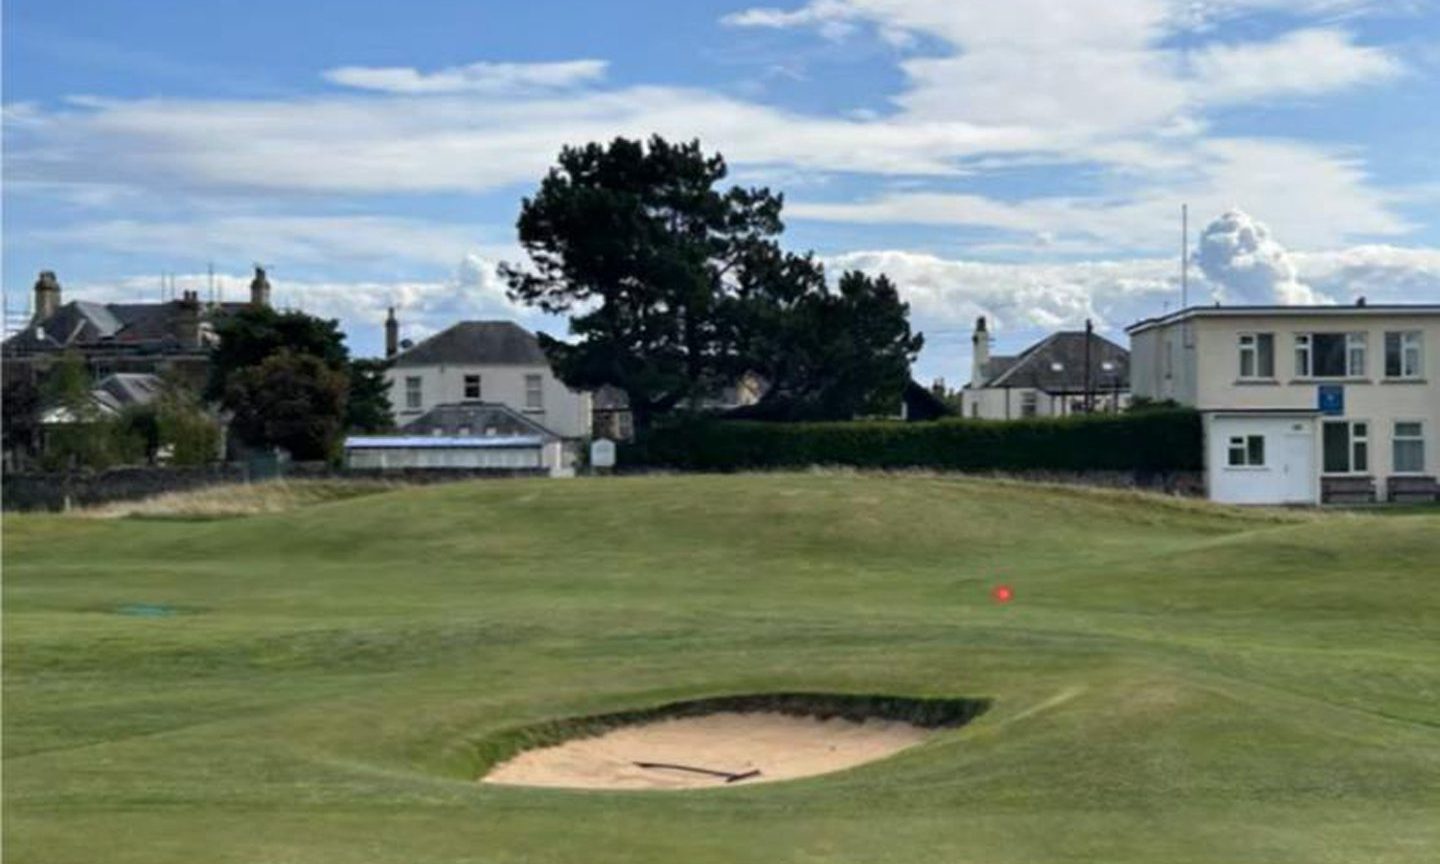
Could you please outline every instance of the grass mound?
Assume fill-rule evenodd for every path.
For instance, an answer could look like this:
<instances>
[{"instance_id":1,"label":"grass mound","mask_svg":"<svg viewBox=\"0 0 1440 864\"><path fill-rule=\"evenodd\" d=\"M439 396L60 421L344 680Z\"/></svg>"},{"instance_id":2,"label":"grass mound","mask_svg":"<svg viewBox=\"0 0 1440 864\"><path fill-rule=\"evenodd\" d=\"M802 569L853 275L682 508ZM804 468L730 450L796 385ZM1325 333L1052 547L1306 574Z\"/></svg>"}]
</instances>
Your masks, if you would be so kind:
<instances>
[{"instance_id":1,"label":"grass mound","mask_svg":"<svg viewBox=\"0 0 1440 864\"><path fill-rule=\"evenodd\" d=\"M289 861L326 864L369 862L854 862L908 864L913 861L1341 864L1429 864L1440 849L1440 512L1276 514L1114 493L936 476L828 473L467 482L405 489L231 519L92 519L8 513L3 524L3 798L6 860L52 864ZM587 794L474 782L481 765L518 748L710 698L777 693L805 710L848 710L844 704L803 705L816 694L976 694L989 706L905 755L811 780L738 786L721 795ZM1010 603L992 599L999 583L1014 589ZM885 710L879 697L857 696L866 710Z\"/></svg>"},{"instance_id":2,"label":"grass mound","mask_svg":"<svg viewBox=\"0 0 1440 864\"><path fill-rule=\"evenodd\" d=\"M116 502L75 511L76 515L88 518L108 518L201 519L234 517L287 512L303 507L374 494L401 488L401 484L377 480L286 480L280 479L253 483L221 485L191 491L168 493L135 501Z\"/></svg>"}]
</instances>

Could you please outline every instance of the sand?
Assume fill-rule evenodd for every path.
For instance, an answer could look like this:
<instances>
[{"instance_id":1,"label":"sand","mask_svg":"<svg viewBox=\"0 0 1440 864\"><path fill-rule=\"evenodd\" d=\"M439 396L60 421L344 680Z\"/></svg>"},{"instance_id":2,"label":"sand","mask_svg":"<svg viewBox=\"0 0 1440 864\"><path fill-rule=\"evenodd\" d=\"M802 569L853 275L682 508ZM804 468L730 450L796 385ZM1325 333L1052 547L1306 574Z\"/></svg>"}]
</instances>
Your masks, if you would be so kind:
<instances>
[{"instance_id":1,"label":"sand","mask_svg":"<svg viewBox=\"0 0 1440 864\"><path fill-rule=\"evenodd\" d=\"M921 742L936 732L899 721L875 720L857 722L836 718L825 720L774 713L722 712L703 716L678 718L618 728L600 736L573 740L558 745L524 752L492 769L481 781L495 784L592 789L642 789L663 790L732 787L822 774L881 759ZM721 777L669 768L641 768L636 762L669 763L737 775L758 770L760 774L728 783Z\"/></svg>"}]
</instances>

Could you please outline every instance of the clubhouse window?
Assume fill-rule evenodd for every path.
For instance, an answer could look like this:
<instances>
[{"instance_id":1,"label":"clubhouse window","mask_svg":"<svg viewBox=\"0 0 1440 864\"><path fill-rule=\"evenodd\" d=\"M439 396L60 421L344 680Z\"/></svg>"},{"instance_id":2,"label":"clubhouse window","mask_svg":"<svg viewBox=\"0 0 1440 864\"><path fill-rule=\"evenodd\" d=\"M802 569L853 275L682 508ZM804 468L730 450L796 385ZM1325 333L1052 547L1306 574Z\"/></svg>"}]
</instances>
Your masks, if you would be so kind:
<instances>
[{"instance_id":1,"label":"clubhouse window","mask_svg":"<svg viewBox=\"0 0 1440 864\"><path fill-rule=\"evenodd\" d=\"M1274 379L1274 333L1245 333L1239 335L1239 378L1244 379Z\"/></svg>"},{"instance_id":2,"label":"clubhouse window","mask_svg":"<svg viewBox=\"0 0 1440 864\"><path fill-rule=\"evenodd\" d=\"M1263 467L1265 463L1265 439L1263 435L1250 435L1246 436L1233 436L1229 438L1228 447L1228 466L1233 467Z\"/></svg>"},{"instance_id":3,"label":"clubhouse window","mask_svg":"<svg viewBox=\"0 0 1440 864\"><path fill-rule=\"evenodd\" d=\"M464 376L463 385L464 399L468 401L477 401L481 399L481 376L477 374L468 374Z\"/></svg>"},{"instance_id":4,"label":"clubhouse window","mask_svg":"<svg viewBox=\"0 0 1440 864\"><path fill-rule=\"evenodd\" d=\"M1418 421L1396 421L1393 426L1392 443L1393 469L1395 473L1419 474L1424 472L1425 465L1423 423Z\"/></svg>"},{"instance_id":5,"label":"clubhouse window","mask_svg":"<svg viewBox=\"0 0 1440 864\"><path fill-rule=\"evenodd\" d=\"M422 378L418 376L405 377L405 388L406 408L409 410L419 410L422 405Z\"/></svg>"},{"instance_id":6,"label":"clubhouse window","mask_svg":"<svg viewBox=\"0 0 1440 864\"><path fill-rule=\"evenodd\" d=\"M1036 391L1026 391L1021 393L1020 408L1020 417L1035 417L1037 413L1038 400Z\"/></svg>"},{"instance_id":7,"label":"clubhouse window","mask_svg":"<svg viewBox=\"0 0 1440 864\"><path fill-rule=\"evenodd\" d=\"M1385 337L1385 377L1390 378L1406 378L1413 379L1422 377L1422 347L1423 333L1419 331L1402 331L1400 332L1386 332Z\"/></svg>"},{"instance_id":8,"label":"clubhouse window","mask_svg":"<svg viewBox=\"0 0 1440 864\"><path fill-rule=\"evenodd\" d=\"M1368 472L1368 423L1364 421L1330 421L1323 424L1323 471L1328 474L1363 474Z\"/></svg>"},{"instance_id":9,"label":"clubhouse window","mask_svg":"<svg viewBox=\"0 0 1440 864\"><path fill-rule=\"evenodd\" d=\"M1365 373L1366 357L1366 334L1362 332L1345 333L1311 333L1297 334L1295 338L1295 354L1296 376L1303 378L1328 378L1363 377Z\"/></svg>"}]
</instances>

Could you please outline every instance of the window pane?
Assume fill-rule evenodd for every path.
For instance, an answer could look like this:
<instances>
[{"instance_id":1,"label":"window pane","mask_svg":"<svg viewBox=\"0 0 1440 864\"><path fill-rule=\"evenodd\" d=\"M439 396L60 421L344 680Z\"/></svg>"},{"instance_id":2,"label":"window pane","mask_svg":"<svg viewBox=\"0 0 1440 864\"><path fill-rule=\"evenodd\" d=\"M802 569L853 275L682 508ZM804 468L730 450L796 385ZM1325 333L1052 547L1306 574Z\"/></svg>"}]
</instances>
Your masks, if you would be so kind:
<instances>
[{"instance_id":1,"label":"window pane","mask_svg":"<svg viewBox=\"0 0 1440 864\"><path fill-rule=\"evenodd\" d=\"M1246 453L1244 447L1232 447L1228 451L1228 465L1234 467L1245 466Z\"/></svg>"},{"instance_id":2,"label":"window pane","mask_svg":"<svg viewBox=\"0 0 1440 864\"><path fill-rule=\"evenodd\" d=\"M1248 437L1247 444L1248 465L1261 466L1265 465L1264 448L1265 440L1263 436L1256 435Z\"/></svg>"},{"instance_id":3,"label":"window pane","mask_svg":"<svg viewBox=\"0 0 1440 864\"><path fill-rule=\"evenodd\" d=\"M1269 378L1274 377L1274 334L1259 334L1257 345L1258 352L1257 373L1258 377Z\"/></svg>"},{"instance_id":4,"label":"window pane","mask_svg":"<svg viewBox=\"0 0 1440 864\"><path fill-rule=\"evenodd\" d=\"M1395 427L1395 437L1410 437L1417 438L1422 435L1422 424L1418 422L1396 422Z\"/></svg>"},{"instance_id":5,"label":"window pane","mask_svg":"<svg viewBox=\"0 0 1440 864\"><path fill-rule=\"evenodd\" d=\"M1398 377L1402 374L1401 341L1402 334L1388 331L1385 335L1385 376L1390 377Z\"/></svg>"},{"instance_id":6,"label":"window pane","mask_svg":"<svg viewBox=\"0 0 1440 864\"><path fill-rule=\"evenodd\" d=\"M1242 347L1240 353L1240 376L1244 378L1255 377L1255 358L1253 349Z\"/></svg>"},{"instance_id":7,"label":"window pane","mask_svg":"<svg viewBox=\"0 0 1440 864\"><path fill-rule=\"evenodd\" d=\"M1354 447L1353 470L1357 472L1364 472L1368 470L1368 444L1363 441L1354 441Z\"/></svg>"},{"instance_id":8,"label":"window pane","mask_svg":"<svg viewBox=\"0 0 1440 864\"><path fill-rule=\"evenodd\" d=\"M1419 473L1424 470L1424 458L1423 441L1416 439L1395 439L1394 444L1394 470L1398 472Z\"/></svg>"},{"instance_id":9,"label":"window pane","mask_svg":"<svg viewBox=\"0 0 1440 864\"><path fill-rule=\"evenodd\" d=\"M1344 377L1346 373L1346 334L1330 333L1312 334L1312 376L1317 377Z\"/></svg>"},{"instance_id":10,"label":"window pane","mask_svg":"<svg viewBox=\"0 0 1440 864\"><path fill-rule=\"evenodd\" d=\"M1330 473L1342 473L1349 471L1349 428L1347 423L1325 423L1323 429L1323 455L1324 471Z\"/></svg>"}]
</instances>

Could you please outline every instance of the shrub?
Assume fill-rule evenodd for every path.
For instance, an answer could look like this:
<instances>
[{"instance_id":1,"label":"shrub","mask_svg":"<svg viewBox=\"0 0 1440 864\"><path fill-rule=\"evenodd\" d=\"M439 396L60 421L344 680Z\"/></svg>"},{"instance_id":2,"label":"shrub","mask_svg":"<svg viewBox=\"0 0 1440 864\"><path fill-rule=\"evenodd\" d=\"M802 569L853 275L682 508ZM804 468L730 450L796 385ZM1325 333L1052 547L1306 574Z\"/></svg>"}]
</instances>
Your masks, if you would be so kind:
<instances>
[{"instance_id":1,"label":"shrub","mask_svg":"<svg viewBox=\"0 0 1440 864\"><path fill-rule=\"evenodd\" d=\"M967 419L946 419L932 422L868 421L793 424L690 419L655 428L633 443L620 448L622 466L720 472L833 465L880 469L923 468L966 471L1097 470L1152 472L1201 469L1202 465L1202 434L1199 413L1189 409L1156 410L1139 413L998 422Z\"/></svg>"}]
</instances>

